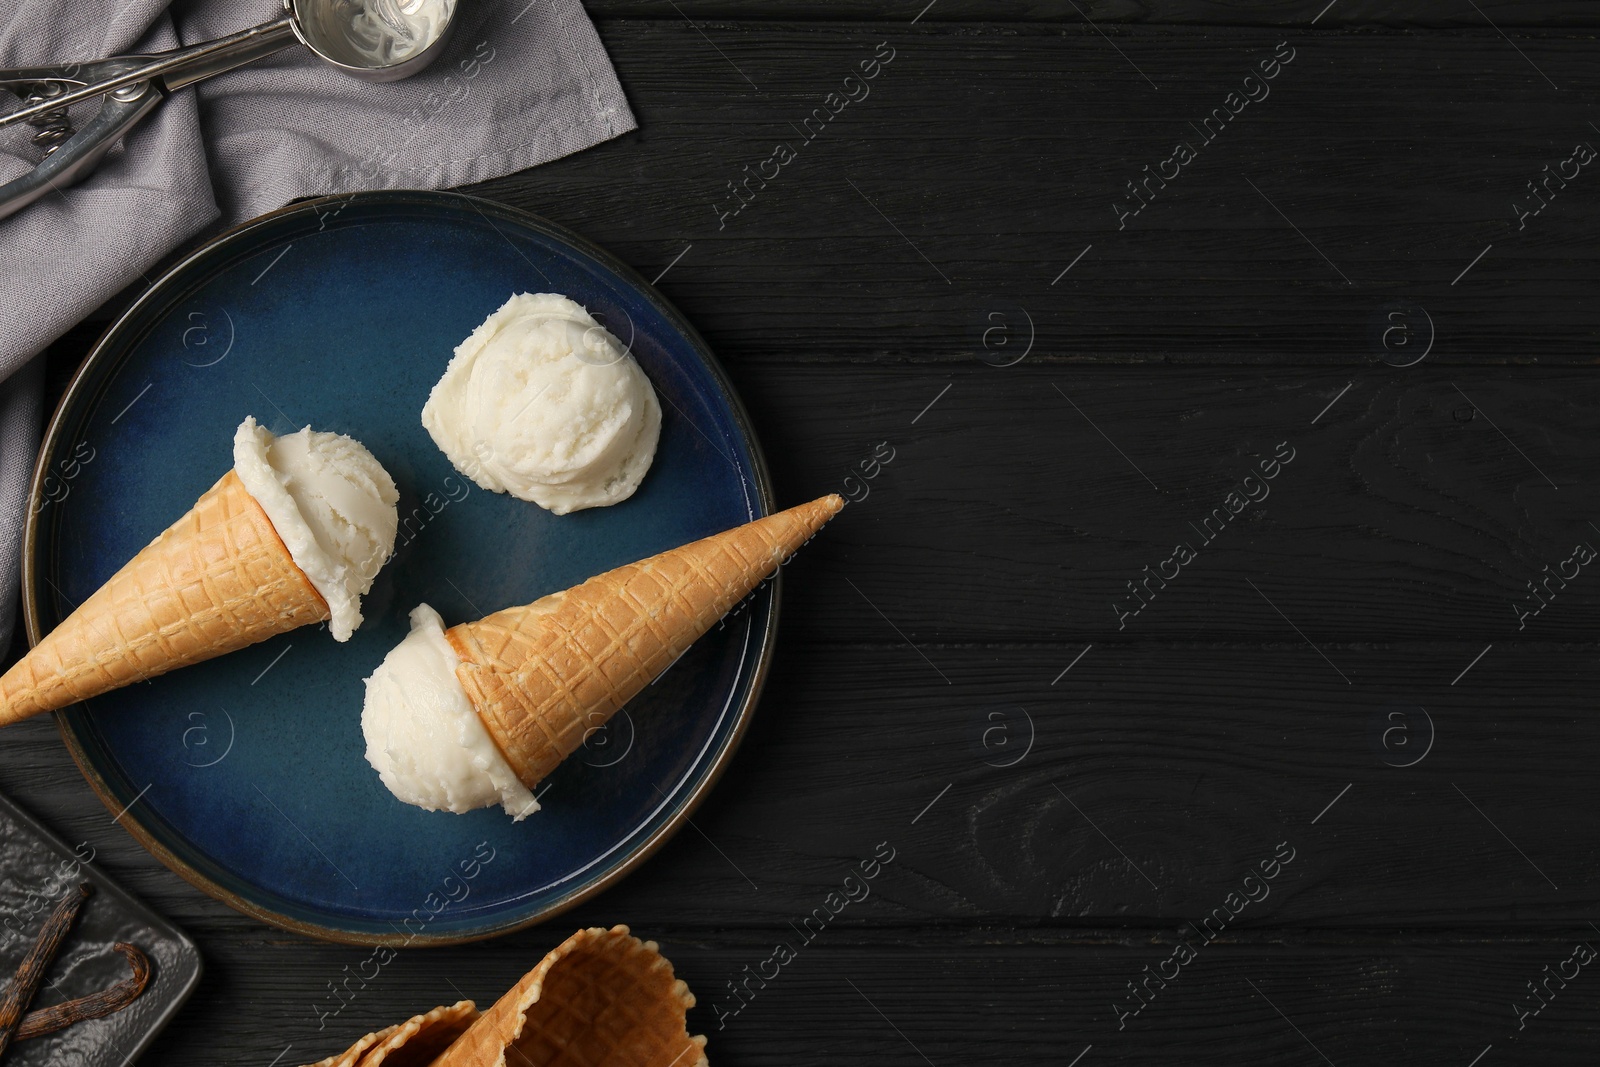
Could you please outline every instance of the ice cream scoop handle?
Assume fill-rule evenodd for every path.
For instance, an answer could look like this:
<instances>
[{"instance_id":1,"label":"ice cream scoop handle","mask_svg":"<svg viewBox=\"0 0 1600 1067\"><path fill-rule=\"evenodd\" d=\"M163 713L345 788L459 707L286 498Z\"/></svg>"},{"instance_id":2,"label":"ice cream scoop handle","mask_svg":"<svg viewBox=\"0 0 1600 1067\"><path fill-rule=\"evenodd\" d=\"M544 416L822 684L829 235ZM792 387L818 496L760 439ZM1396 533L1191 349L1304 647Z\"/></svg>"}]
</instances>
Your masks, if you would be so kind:
<instances>
[{"instance_id":1,"label":"ice cream scoop handle","mask_svg":"<svg viewBox=\"0 0 1600 1067\"><path fill-rule=\"evenodd\" d=\"M183 49L147 56L122 57L113 64L120 68L104 77L92 79L80 87L0 115L0 127L21 121L140 82L155 81L171 92L229 70L254 62L287 46L295 41L293 17L285 17L228 36ZM77 78L54 78L59 82L76 82ZM5 82L20 79L6 77Z\"/></svg>"}]
</instances>

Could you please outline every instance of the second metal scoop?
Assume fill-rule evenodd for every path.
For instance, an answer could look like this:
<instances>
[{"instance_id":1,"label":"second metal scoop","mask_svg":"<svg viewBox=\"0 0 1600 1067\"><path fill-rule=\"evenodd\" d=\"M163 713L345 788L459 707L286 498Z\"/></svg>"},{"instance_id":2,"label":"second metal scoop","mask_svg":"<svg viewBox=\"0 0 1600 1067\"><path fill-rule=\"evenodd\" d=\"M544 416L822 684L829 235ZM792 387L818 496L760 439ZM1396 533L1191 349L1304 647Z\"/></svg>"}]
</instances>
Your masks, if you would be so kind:
<instances>
[{"instance_id":1,"label":"second metal scoop","mask_svg":"<svg viewBox=\"0 0 1600 1067\"><path fill-rule=\"evenodd\" d=\"M220 39L164 53L115 57L82 64L0 70L0 88L22 98L24 106L0 115L0 127L23 121L39 129L32 140L46 151L46 158L31 172L0 186L0 220L52 191L72 185L90 173L119 138L172 92L263 58L299 41L325 62L359 79L376 82L399 80L423 70L443 51L454 27L456 0L284 0L285 17ZM103 96L99 111L82 129L74 129L67 110L72 104Z\"/></svg>"}]
</instances>

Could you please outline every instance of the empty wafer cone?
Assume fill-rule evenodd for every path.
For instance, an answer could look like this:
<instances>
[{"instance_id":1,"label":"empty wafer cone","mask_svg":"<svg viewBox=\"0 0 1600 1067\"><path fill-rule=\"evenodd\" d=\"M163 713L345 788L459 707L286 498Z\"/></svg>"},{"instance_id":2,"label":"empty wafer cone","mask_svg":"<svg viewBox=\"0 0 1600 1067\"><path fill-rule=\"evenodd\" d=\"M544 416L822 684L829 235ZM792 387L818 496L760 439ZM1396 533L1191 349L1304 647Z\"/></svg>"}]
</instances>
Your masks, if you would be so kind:
<instances>
[{"instance_id":1,"label":"empty wafer cone","mask_svg":"<svg viewBox=\"0 0 1600 1067\"><path fill-rule=\"evenodd\" d=\"M399 1030L400 1026L396 1024L370 1033L359 1039L345 1051L323 1059L306 1067L358 1067L363 1056L370 1048Z\"/></svg>"},{"instance_id":2,"label":"empty wafer cone","mask_svg":"<svg viewBox=\"0 0 1600 1067\"><path fill-rule=\"evenodd\" d=\"M433 1067L600 1067L706 1067L705 1037L687 1034L685 1013L696 1000L654 943L632 937L627 926L582 929L551 952L433 1062Z\"/></svg>"},{"instance_id":3,"label":"empty wafer cone","mask_svg":"<svg viewBox=\"0 0 1600 1067\"><path fill-rule=\"evenodd\" d=\"M462 1000L453 1005L437 1007L404 1022L364 1036L345 1051L320 1061L311 1067L428 1067L480 1017L473 1001Z\"/></svg>"},{"instance_id":4,"label":"empty wafer cone","mask_svg":"<svg viewBox=\"0 0 1600 1067\"><path fill-rule=\"evenodd\" d=\"M582 743L585 738L668 667L692 644L813 536L844 504L839 496L831 495L599 575L575 587L447 630L446 636L461 661L455 672L478 715L520 780L531 789Z\"/></svg>"},{"instance_id":5,"label":"empty wafer cone","mask_svg":"<svg viewBox=\"0 0 1600 1067\"><path fill-rule=\"evenodd\" d=\"M265 512L232 469L183 516L116 573L0 679L0 726L259 642L280 633L330 618L329 606L294 561Z\"/></svg>"}]
</instances>

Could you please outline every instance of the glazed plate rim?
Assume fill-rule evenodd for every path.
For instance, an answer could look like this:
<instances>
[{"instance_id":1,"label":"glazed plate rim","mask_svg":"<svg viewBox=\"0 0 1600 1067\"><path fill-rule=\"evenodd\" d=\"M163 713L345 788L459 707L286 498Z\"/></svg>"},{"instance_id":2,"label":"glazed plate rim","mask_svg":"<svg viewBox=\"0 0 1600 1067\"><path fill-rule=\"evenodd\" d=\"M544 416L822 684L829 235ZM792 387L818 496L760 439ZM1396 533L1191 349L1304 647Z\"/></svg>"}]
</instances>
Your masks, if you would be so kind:
<instances>
[{"instance_id":1,"label":"glazed plate rim","mask_svg":"<svg viewBox=\"0 0 1600 1067\"><path fill-rule=\"evenodd\" d=\"M669 301L627 264L566 228L520 208L460 192L385 190L326 196L298 202L257 217L213 237L172 264L108 326L74 374L46 426L30 486L29 511L24 530L21 596L24 621L30 647L43 637L39 604L39 525L46 478L70 414L111 375L141 336L123 337L190 272L287 216L314 215L329 206L473 208L493 227L495 216L551 239L588 258L651 304L699 357L749 455L755 505L765 515L776 510L766 462L746 409L721 366L700 334ZM369 932L326 925L286 915L231 891L188 863L145 827L132 807L100 774L64 709L53 713L60 735L78 769L107 810L144 848L185 881L239 912L276 927L321 940L362 946L418 947L462 944L505 935L543 922L595 896L633 872L681 829L721 777L744 737L769 674L781 597L781 571L769 579L770 597L764 617L752 620L755 657L740 672L749 681L720 751L677 794L677 809L600 874L585 878L585 872L613 857L628 840L627 835L584 867L551 884L554 888L579 877L581 883L529 913L458 932L409 934Z\"/></svg>"}]
</instances>

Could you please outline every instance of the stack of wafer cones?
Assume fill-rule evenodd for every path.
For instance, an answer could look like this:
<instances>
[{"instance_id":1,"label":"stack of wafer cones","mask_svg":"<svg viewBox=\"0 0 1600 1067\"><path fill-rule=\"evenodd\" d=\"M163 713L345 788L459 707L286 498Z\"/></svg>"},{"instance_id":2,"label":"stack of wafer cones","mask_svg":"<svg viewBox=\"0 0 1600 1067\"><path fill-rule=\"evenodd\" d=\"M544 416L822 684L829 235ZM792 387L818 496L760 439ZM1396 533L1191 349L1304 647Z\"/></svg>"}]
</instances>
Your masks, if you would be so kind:
<instances>
[{"instance_id":1,"label":"stack of wafer cones","mask_svg":"<svg viewBox=\"0 0 1600 1067\"><path fill-rule=\"evenodd\" d=\"M479 1014L470 1000L440 1008L362 1038L344 1052L319 1062L317 1067L493 1067L706 1067L705 1037L686 1033L686 1012L696 1000L654 943L633 938L626 926L582 929L555 949L486 1012Z\"/></svg>"},{"instance_id":2,"label":"stack of wafer cones","mask_svg":"<svg viewBox=\"0 0 1600 1067\"><path fill-rule=\"evenodd\" d=\"M844 504L839 496L831 495L602 574L574 587L448 630L446 636L461 660L456 674L494 741L524 784L531 789L623 705L670 666L692 644L811 538Z\"/></svg>"},{"instance_id":3,"label":"stack of wafer cones","mask_svg":"<svg viewBox=\"0 0 1600 1067\"><path fill-rule=\"evenodd\" d=\"M108 691L241 648L295 628L329 619L329 607L294 561L265 512L232 469L183 516L116 573L0 679L0 726L97 696Z\"/></svg>"},{"instance_id":4,"label":"stack of wafer cones","mask_svg":"<svg viewBox=\"0 0 1600 1067\"><path fill-rule=\"evenodd\" d=\"M320 1061L310 1067L375 1067L386 1062L392 1067L428 1067L480 1017L474 1002L462 1000L451 1006L440 1006L406 1021L366 1035L343 1052Z\"/></svg>"}]
</instances>

